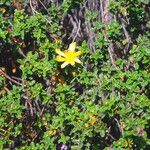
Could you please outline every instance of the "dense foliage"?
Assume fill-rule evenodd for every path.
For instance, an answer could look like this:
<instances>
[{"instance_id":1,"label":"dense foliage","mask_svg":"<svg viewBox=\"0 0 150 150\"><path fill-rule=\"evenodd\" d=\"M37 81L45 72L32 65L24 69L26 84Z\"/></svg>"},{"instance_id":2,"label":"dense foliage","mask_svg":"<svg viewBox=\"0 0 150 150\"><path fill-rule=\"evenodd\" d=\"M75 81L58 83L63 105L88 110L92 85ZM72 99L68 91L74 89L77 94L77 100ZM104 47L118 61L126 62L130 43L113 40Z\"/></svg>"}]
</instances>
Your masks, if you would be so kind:
<instances>
[{"instance_id":1,"label":"dense foliage","mask_svg":"<svg viewBox=\"0 0 150 150\"><path fill-rule=\"evenodd\" d=\"M134 150L150 149L150 64L150 35L149 31L150 23L148 19L150 14L150 7L149 0L62 0L17 0L1 0L0 3L0 149L16 149L39 150L48 149L75 150L86 149L99 150L104 149L124 150L136 149Z\"/></svg>"}]
</instances>

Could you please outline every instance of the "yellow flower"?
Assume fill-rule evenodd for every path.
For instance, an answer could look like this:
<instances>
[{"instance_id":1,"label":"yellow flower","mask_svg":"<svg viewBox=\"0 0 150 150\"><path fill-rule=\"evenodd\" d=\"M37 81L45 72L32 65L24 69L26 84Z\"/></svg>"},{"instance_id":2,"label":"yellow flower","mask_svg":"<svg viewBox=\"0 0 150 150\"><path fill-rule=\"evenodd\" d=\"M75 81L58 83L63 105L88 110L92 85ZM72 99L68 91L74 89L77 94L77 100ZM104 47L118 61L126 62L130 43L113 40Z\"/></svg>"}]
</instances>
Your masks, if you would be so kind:
<instances>
[{"instance_id":1,"label":"yellow flower","mask_svg":"<svg viewBox=\"0 0 150 150\"><path fill-rule=\"evenodd\" d=\"M84 123L85 127L94 126L95 122L96 124L97 118L93 115L85 115L86 118L87 116L90 120L89 123L85 123L85 125Z\"/></svg>"},{"instance_id":2,"label":"yellow flower","mask_svg":"<svg viewBox=\"0 0 150 150\"><path fill-rule=\"evenodd\" d=\"M90 124L86 123L84 124L86 128L90 126L88 125Z\"/></svg>"},{"instance_id":3,"label":"yellow flower","mask_svg":"<svg viewBox=\"0 0 150 150\"><path fill-rule=\"evenodd\" d=\"M57 131L56 129L50 129L49 132L51 135L56 135Z\"/></svg>"},{"instance_id":4,"label":"yellow flower","mask_svg":"<svg viewBox=\"0 0 150 150\"><path fill-rule=\"evenodd\" d=\"M64 62L61 66L61 68L63 68L67 66L68 64L75 65L75 63L80 63L82 62L78 59L78 55L79 57L81 55L81 51L75 52L76 44L76 42L72 43L69 45L69 47L67 51L66 49L63 53L60 49L56 49L56 53L59 55L56 56L56 60L59 62Z\"/></svg>"},{"instance_id":5,"label":"yellow flower","mask_svg":"<svg viewBox=\"0 0 150 150\"><path fill-rule=\"evenodd\" d=\"M97 119L95 116L91 115L90 114L91 122L90 123L92 127L95 123L96 123Z\"/></svg>"}]
</instances>

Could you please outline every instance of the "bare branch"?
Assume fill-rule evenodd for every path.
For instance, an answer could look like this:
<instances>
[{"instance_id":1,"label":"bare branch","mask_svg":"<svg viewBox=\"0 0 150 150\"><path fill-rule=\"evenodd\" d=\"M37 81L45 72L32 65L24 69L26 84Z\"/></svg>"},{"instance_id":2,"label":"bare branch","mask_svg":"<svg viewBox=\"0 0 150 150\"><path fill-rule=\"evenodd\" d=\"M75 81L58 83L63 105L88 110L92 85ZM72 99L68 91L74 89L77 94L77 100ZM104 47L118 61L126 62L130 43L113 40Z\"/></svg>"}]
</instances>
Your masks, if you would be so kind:
<instances>
[{"instance_id":1,"label":"bare branch","mask_svg":"<svg viewBox=\"0 0 150 150\"><path fill-rule=\"evenodd\" d=\"M3 76L12 82L18 85L23 86L23 84L19 82L18 82L10 77L1 69L0 70L0 75Z\"/></svg>"},{"instance_id":2,"label":"bare branch","mask_svg":"<svg viewBox=\"0 0 150 150\"><path fill-rule=\"evenodd\" d=\"M123 135L123 130L120 123L119 122L115 117L114 119L116 122L122 135Z\"/></svg>"},{"instance_id":3,"label":"bare branch","mask_svg":"<svg viewBox=\"0 0 150 150\"><path fill-rule=\"evenodd\" d=\"M48 10L41 0L39 0L39 1L43 7L47 12L50 16L50 14Z\"/></svg>"},{"instance_id":4,"label":"bare branch","mask_svg":"<svg viewBox=\"0 0 150 150\"><path fill-rule=\"evenodd\" d=\"M38 13L33 6L32 1L33 0L29 0L30 6L33 14Z\"/></svg>"},{"instance_id":5,"label":"bare branch","mask_svg":"<svg viewBox=\"0 0 150 150\"><path fill-rule=\"evenodd\" d=\"M77 32L76 30L76 35L74 37L72 42L74 42L77 37L80 30L80 26L81 22L79 19L78 25Z\"/></svg>"}]
</instances>

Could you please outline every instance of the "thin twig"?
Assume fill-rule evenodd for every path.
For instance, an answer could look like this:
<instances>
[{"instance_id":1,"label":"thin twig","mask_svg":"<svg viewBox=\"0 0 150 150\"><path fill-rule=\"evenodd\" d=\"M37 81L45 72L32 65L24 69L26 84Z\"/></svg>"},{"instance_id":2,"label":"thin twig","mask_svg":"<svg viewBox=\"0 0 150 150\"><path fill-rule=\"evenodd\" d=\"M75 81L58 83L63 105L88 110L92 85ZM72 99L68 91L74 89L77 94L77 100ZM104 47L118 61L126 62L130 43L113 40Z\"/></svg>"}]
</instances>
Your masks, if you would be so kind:
<instances>
[{"instance_id":1,"label":"thin twig","mask_svg":"<svg viewBox=\"0 0 150 150\"><path fill-rule=\"evenodd\" d=\"M110 43L108 50L110 57L112 65L116 67L115 61L113 55L114 50L113 47L113 43L112 45L111 41L109 41Z\"/></svg>"},{"instance_id":2,"label":"thin twig","mask_svg":"<svg viewBox=\"0 0 150 150\"><path fill-rule=\"evenodd\" d=\"M110 134L107 135L109 136L115 141L117 139L115 138Z\"/></svg>"},{"instance_id":3,"label":"thin twig","mask_svg":"<svg viewBox=\"0 0 150 150\"><path fill-rule=\"evenodd\" d=\"M102 17L102 23L107 23L107 25L110 21L108 15L108 11L107 8L108 10L108 5L109 1L105 1L104 5L102 1L100 1L100 6ZM108 48L108 54L109 52L111 62L114 67L116 67L115 62L114 56L113 53L114 51L112 42L107 38L106 32L107 28L103 29L102 30L103 35L105 39L105 40L109 41L110 44Z\"/></svg>"},{"instance_id":4,"label":"thin twig","mask_svg":"<svg viewBox=\"0 0 150 150\"><path fill-rule=\"evenodd\" d=\"M81 22L79 19L77 31L74 37L72 42L74 42L77 37L80 30L80 26Z\"/></svg>"},{"instance_id":5,"label":"thin twig","mask_svg":"<svg viewBox=\"0 0 150 150\"><path fill-rule=\"evenodd\" d=\"M41 0L39 0L39 1L43 7L47 12L50 16L50 14L48 10Z\"/></svg>"},{"instance_id":6,"label":"thin twig","mask_svg":"<svg viewBox=\"0 0 150 150\"><path fill-rule=\"evenodd\" d=\"M11 94L10 90L6 87L8 85L4 86L4 90L9 94ZM2 91L0 91L0 97L2 95ZM1 84L3 82L1 81L0 81Z\"/></svg>"},{"instance_id":7,"label":"thin twig","mask_svg":"<svg viewBox=\"0 0 150 150\"><path fill-rule=\"evenodd\" d=\"M41 112L40 105L39 107L38 100L35 100L36 108L37 108L39 112Z\"/></svg>"},{"instance_id":8,"label":"thin twig","mask_svg":"<svg viewBox=\"0 0 150 150\"><path fill-rule=\"evenodd\" d=\"M30 6L33 14L36 14L34 13L39 14L39 12L35 10L32 4L32 0L30 0ZM51 22L46 18L45 19L51 26Z\"/></svg>"},{"instance_id":9,"label":"thin twig","mask_svg":"<svg viewBox=\"0 0 150 150\"><path fill-rule=\"evenodd\" d=\"M31 9L33 14L37 13L35 9L34 9L32 4L32 0L29 1Z\"/></svg>"},{"instance_id":10,"label":"thin twig","mask_svg":"<svg viewBox=\"0 0 150 150\"><path fill-rule=\"evenodd\" d=\"M10 90L6 87L4 87L5 91L9 94L11 94Z\"/></svg>"},{"instance_id":11,"label":"thin twig","mask_svg":"<svg viewBox=\"0 0 150 150\"><path fill-rule=\"evenodd\" d=\"M102 0L100 0L100 7L101 17L101 21L104 22L103 18L104 14L103 7Z\"/></svg>"},{"instance_id":12,"label":"thin twig","mask_svg":"<svg viewBox=\"0 0 150 150\"><path fill-rule=\"evenodd\" d=\"M119 15L121 22L124 33L125 36L128 41L128 42L123 51L124 51L125 56L126 55L129 49L131 42L132 44L131 37L129 35L128 31L126 29L126 24L127 24L123 18L122 19L120 15Z\"/></svg>"},{"instance_id":13,"label":"thin twig","mask_svg":"<svg viewBox=\"0 0 150 150\"><path fill-rule=\"evenodd\" d=\"M40 115L41 117L43 113L45 108L43 107L40 113Z\"/></svg>"},{"instance_id":14,"label":"thin twig","mask_svg":"<svg viewBox=\"0 0 150 150\"><path fill-rule=\"evenodd\" d=\"M20 47L18 51L20 55L21 54L25 59L26 57L26 56L22 50L21 49Z\"/></svg>"},{"instance_id":15,"label":"thin twig","mask_svg":"<svg viewBox=\"0 0 150 150\"><path fill-rule=\"evenodd\" d=\"M115 117L114 119L116 122L122 135L123 135L123 130L119 122Z\"/></svg>"},{"instance_id":16,"label":"thin twig","mask_svg":"<svg viewBox=\"0 0 150 150\"><path fill-rule=\"evenodd\" d=\"M75 26L77 26L76 23L77 25L76 20L75 22L73 18L69 13L68 16L70 19L70 21L73 26L72 32L71 33L68 39L71 39L73 37L77 27Z\"/></svg>"},{"instance_id":17,"label":"thin twig","mask_svg":"<svg viewBox=\"0 0 150 150\"><path fill-rule=\"evenodd\" d=\"M31 116L33 116L33 108L30 102L26 102L29 104Z\"/></svg>"},{"instance_id":18,"label":"thin twig","mask_svg":"<svg viewBox=\"0 0 150 150\"><path fill-rule=\"evenodd\" d=\"M1 68L0 71L0 75L2 75L9 80L14 83L18 85L22 86L24 85L20 83L10 77L3 71L2 70Z\"/></svg>"},{"instance_id":19,"label":"thin twig","mask_svg":"<svg viewBox=\"0 0 150 150\"><path fill-rule=\"evenodd\" d=\"M13 76L12 77L12 78L18 80L18 81L22 81L23 83L23 79Z\"/></svg>"}]
</instances>

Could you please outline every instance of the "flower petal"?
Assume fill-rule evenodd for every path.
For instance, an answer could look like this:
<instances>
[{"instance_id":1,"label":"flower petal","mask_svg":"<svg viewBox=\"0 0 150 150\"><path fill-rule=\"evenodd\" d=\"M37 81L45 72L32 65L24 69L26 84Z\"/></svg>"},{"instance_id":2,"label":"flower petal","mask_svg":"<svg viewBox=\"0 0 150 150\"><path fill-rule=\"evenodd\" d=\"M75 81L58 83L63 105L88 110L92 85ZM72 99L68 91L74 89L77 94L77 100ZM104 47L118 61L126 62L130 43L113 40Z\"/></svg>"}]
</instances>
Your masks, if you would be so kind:
<instances>
[{"instance_id":1,"label":"flower petal","mask_svg":"<svg viewBox=\"0 0 150 150\"><path fill-rule=\"evenodd\" d=\"M65 61L65 58L61 57L63 56L57 55L56 57L56 61L61 62Z\"/></svg>"},{"instance_id":2,"label":"flower petal","mask_svg":"<svg viewBox=\"0 0 150 150\"><path fill-rule=\"evenodd\" d=\"M68 62L64 62L61 66L61 68L63 68L67 66L68 64Z\"/></svg>"},{"instance_id":3,"label":"flower petal","mask_svg":"<svg viewBox=\"0 0 150 150\"><path fill-rule=\"evenodd\" d=\"M71 62L72 67L74 64L75 66L75 61L73 62Z\"/></svg>"},{"instance_id":4,"label":"flower petal","mask_svg":"<svg viewBox=\"0 0 150 150\"><path fill-rule=\"evenodd\" d=\"M74 42L70 44L68 50L73 51L75 51L76 46L76 42Z\"/></svg>"},{"instance_id":5,"label":"flower petal","mask_svg":"<svg viewBox=\"0 0 150 150\"><path fill-rule=\"evenodd\" d=\"M65 56L64 51L63 53L60 49L56 49L55 52L60 55L63 56Z\"/></svg>"},{"instance_id":6,"label":"flower petal","mask_svg":"<svg viewBox=\"0 0 150 150\"><path fill-rule=\"evenodd\" d=\"M76 54L76 56L79 56L83 53L81 51L77 51Z\"/></svg>"},{"instance_id":7,"label":"flower petal","mask_svg":"<svg viewBox=\"0 0 150 150\"><path fill-rule=\"evenodd\" d=\"M79 63L83 63L77 58L75 58L75 62Z\"/></svg>"}]
</instances>

